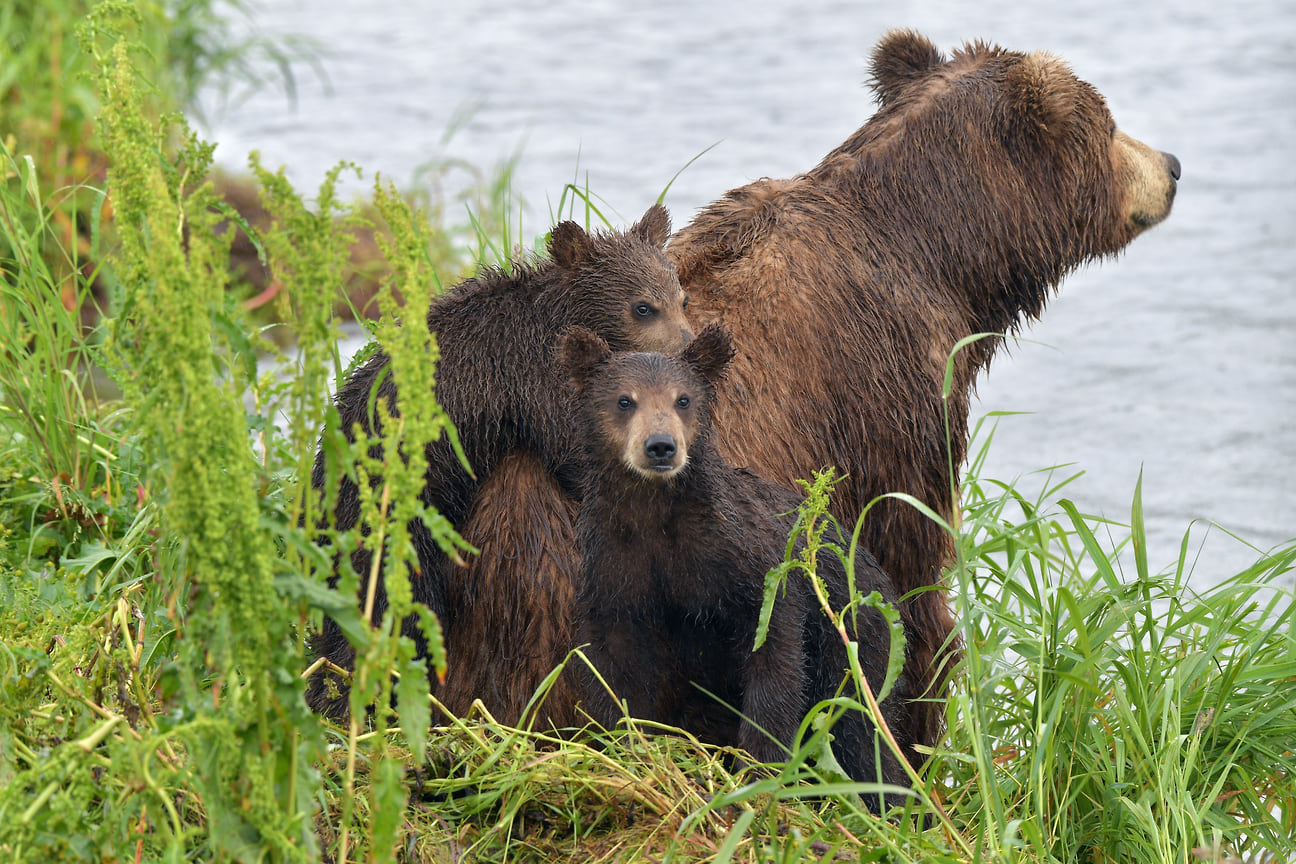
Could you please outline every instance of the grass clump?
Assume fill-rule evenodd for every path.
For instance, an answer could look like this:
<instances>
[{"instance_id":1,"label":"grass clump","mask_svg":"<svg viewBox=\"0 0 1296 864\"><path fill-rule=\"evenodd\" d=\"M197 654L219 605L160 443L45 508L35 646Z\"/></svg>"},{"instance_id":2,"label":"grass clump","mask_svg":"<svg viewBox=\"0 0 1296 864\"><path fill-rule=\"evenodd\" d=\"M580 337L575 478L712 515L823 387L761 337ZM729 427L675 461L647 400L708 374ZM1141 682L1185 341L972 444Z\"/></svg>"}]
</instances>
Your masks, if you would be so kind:
<instances>
[{"instance_id":1,"label":"grass clump","mask_svg":"<svg viewBox=\"0 0 1296 864\"><path fill-rule=\"evenodd\" d=\"M1260 861L1264 852L1285 860L1296 848L1296 612L1291 584L1296 542L1260 556L1254 565L1203 590L1190 589L1191 535L1185 532L1177 561L1157 572L1147 562L1140 481L1134 491L1128 526L1084 515L1059 492L1073 477L1050 485L1033 501L1011 486L979 479L975 469L967 487L957 586L969 646L964 688L952 700L952 749L962 755L950 761L951 804L986 826L991 843L1037 849L1060 861L1104 860L1189 861L1233 852Z\"/></svg>"}]
</instances>

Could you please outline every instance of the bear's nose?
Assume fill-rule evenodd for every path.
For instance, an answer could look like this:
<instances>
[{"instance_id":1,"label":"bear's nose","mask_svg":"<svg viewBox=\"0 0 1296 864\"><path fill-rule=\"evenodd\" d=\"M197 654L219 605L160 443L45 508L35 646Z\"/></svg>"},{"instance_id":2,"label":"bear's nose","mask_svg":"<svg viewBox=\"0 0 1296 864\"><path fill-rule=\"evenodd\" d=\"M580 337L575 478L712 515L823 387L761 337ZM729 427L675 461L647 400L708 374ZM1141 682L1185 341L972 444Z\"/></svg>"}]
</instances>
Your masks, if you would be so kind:
<instances>
[{"instance_id":1,"label":"bear's nose","mask_svg":"<svg viewBox=\"0 0 1296 864\"><path fill-rule=\"evenodd\" d=\"M1177 181L1181 178L1181 164L1178 158L1172 154L1163 151L1162 153L1168 169L1173 178Z\"/></svg>"},{"instance_id":2,"label":"bear's nose","mask_svg":"<svg viewBox=\"0 0 1296 864\"><path fill-rule=\"evenodd\" d=\"M662 462L670 459L676 454L676 444L674 438L667 434L654 434L649 436L644 446L645 453L651 459L657 462Z\"/></svg>"}]
</instances>

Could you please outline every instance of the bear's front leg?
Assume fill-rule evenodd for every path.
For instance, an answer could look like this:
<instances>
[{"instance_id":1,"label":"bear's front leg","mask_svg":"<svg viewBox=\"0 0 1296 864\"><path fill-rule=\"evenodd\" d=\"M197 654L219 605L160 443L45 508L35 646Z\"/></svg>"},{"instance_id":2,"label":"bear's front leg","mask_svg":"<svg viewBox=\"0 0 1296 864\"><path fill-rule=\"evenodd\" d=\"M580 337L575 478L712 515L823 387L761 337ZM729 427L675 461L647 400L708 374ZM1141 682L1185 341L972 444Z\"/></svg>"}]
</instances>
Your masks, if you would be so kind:
<instances>
[{"instance_id":1,"label":"bear's front leg","mask_svg":"<svg viewBox=\"0 0 1296 864\"><path fill-rule=\"evenodd\" d=\"M743 673L743 690L742 709L744 717L739 733L739 745L762 762L784 762L807 707L805 697L807 679L803 629L804 613L790 593L775 600L766 639L760 649L748 654ZM749 651L754 642L754 637L744 647Z\"/></svg>"},{"instance_id":2,"label":"bear's front leg","mask_svg":"<svg viewBox=\"0 0 1296 864\"><path fill-rule=\"evenodd\" d=\"M668 684L674 662L660 634L662 628L653 626L653 622L632 618L615 610L589 610L583 617L577 636L577 643L602 677L602 682L586 667L582 675L581 694L584 711L604 728L611 729L623 716L622 700L631 717L670 723L664 701L671 689Z\"/></svg>"}]
</instances>

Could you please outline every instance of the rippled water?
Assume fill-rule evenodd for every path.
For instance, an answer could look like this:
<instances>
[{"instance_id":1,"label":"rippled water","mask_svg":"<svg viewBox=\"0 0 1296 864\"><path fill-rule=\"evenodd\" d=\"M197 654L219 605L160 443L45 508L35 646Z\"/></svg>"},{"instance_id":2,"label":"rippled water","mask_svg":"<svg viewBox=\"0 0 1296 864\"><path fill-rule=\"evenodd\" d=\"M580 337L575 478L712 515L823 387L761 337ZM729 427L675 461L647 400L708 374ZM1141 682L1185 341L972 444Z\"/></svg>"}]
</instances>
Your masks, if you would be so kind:
<instances>
[{"instance_id":1,"label":"rippled water","mask_svg":"<svg viewBox=\"0 0 1296 864\"><path fill-rule=\"evenodd\" d=\"M981 37L1019 50L1053 50L1104 93L1124 131L1181 158L1184 174L1172 219L1138 240L1120 258L1072 275L1043 317L980 383L980 409L1032 412L1002 420L989 459L989 475L1007 479L1051 464L1073 463L1087 473L1069 488L1081 509L1125 520L1140 469L1153 567L1170 563L1190 522L1211 519L1263 549L1296 536L1296 6L1284 0L1154 3L1096 0L1051 5L996 2L791 3L787 2L465 2L265 0L255 22L265 33L303 33L322 41L330 87L303 73L297 107L267 92L220 118L210 131L225 165L243 166L248 150L259 149L269 165L284 164L300 188L313 188L333 163L348 158L400 182L433 157L461 157L486 166L524 147L515 190L530 203L532 234L542 231L566 181L584 178L628 222L638 215L687 161L716 144L675 182L666 199L678 225L725 190L761 176L787 176L808 168L866 119L873 107L863 83L868 49L890 27L916 27L946 49ZM1197 570L1203 585L1255 560L1255 553L1213 528ZM441 137L467 104L477 110L446 146Z\"/></svg>"}]
</instances>

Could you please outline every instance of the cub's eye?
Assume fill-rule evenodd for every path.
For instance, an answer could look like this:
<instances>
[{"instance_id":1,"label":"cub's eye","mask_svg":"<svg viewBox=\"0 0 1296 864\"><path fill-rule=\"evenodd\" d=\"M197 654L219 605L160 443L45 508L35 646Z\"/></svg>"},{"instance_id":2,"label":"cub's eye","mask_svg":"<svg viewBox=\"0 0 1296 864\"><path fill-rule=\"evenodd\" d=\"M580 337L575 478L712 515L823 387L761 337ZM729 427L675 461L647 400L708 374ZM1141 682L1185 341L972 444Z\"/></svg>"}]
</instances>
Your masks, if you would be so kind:
<instances>
[{"instance_id":1,"label":"cub's eye","mask_svg":"<svg viewBox=\"0 0 1296 864\"><path fill-rule=\"evenodd\" d=\"M682 301L682 309L687 309L690 301L690 296L686 293L684 293Z\"/></svg>"},{"instance_id":2,"label":"cub's eye","mask_svg":"<svg viewBox=\"0 0 1296 864\"><path fill-rule=\"evenodd\" d=\"M629 410L634 406L634 402L627 396L621 396L618 400L617 404L619 409L623 411Z\"/></svg>"},{"instance_id":3,"label":"cub's eye","mask_svg":"<svg viewBox=\"0 0 1296 864\"><path fill-rule=\"evenodd\" d=\"M681 395L676 402L677 408L684 409L688 408L691 403L690 397L686 395Z\"/></svg>"},{"instance_id":4,"label":"cub's eye","mask_svg":"<svg viewBox=\"0 0 1296 864\"><path fill-rule=\"evenodd\" d=\"M652 306L646 302L639 302L633 306L633 311L637 316L645 318L650 316L653 312Z\"/></svg>"},{"instance_id":5,"label":"cub's eye","mask_svg":"<svg viewBox=\"0 0 1296 864\"><path fill-rule=\"evenodd\" d=\"M1109 136L1113 140L1117 132L1117 126L1113 122L1109 127Z\"/></svg>"}]
</instances>

